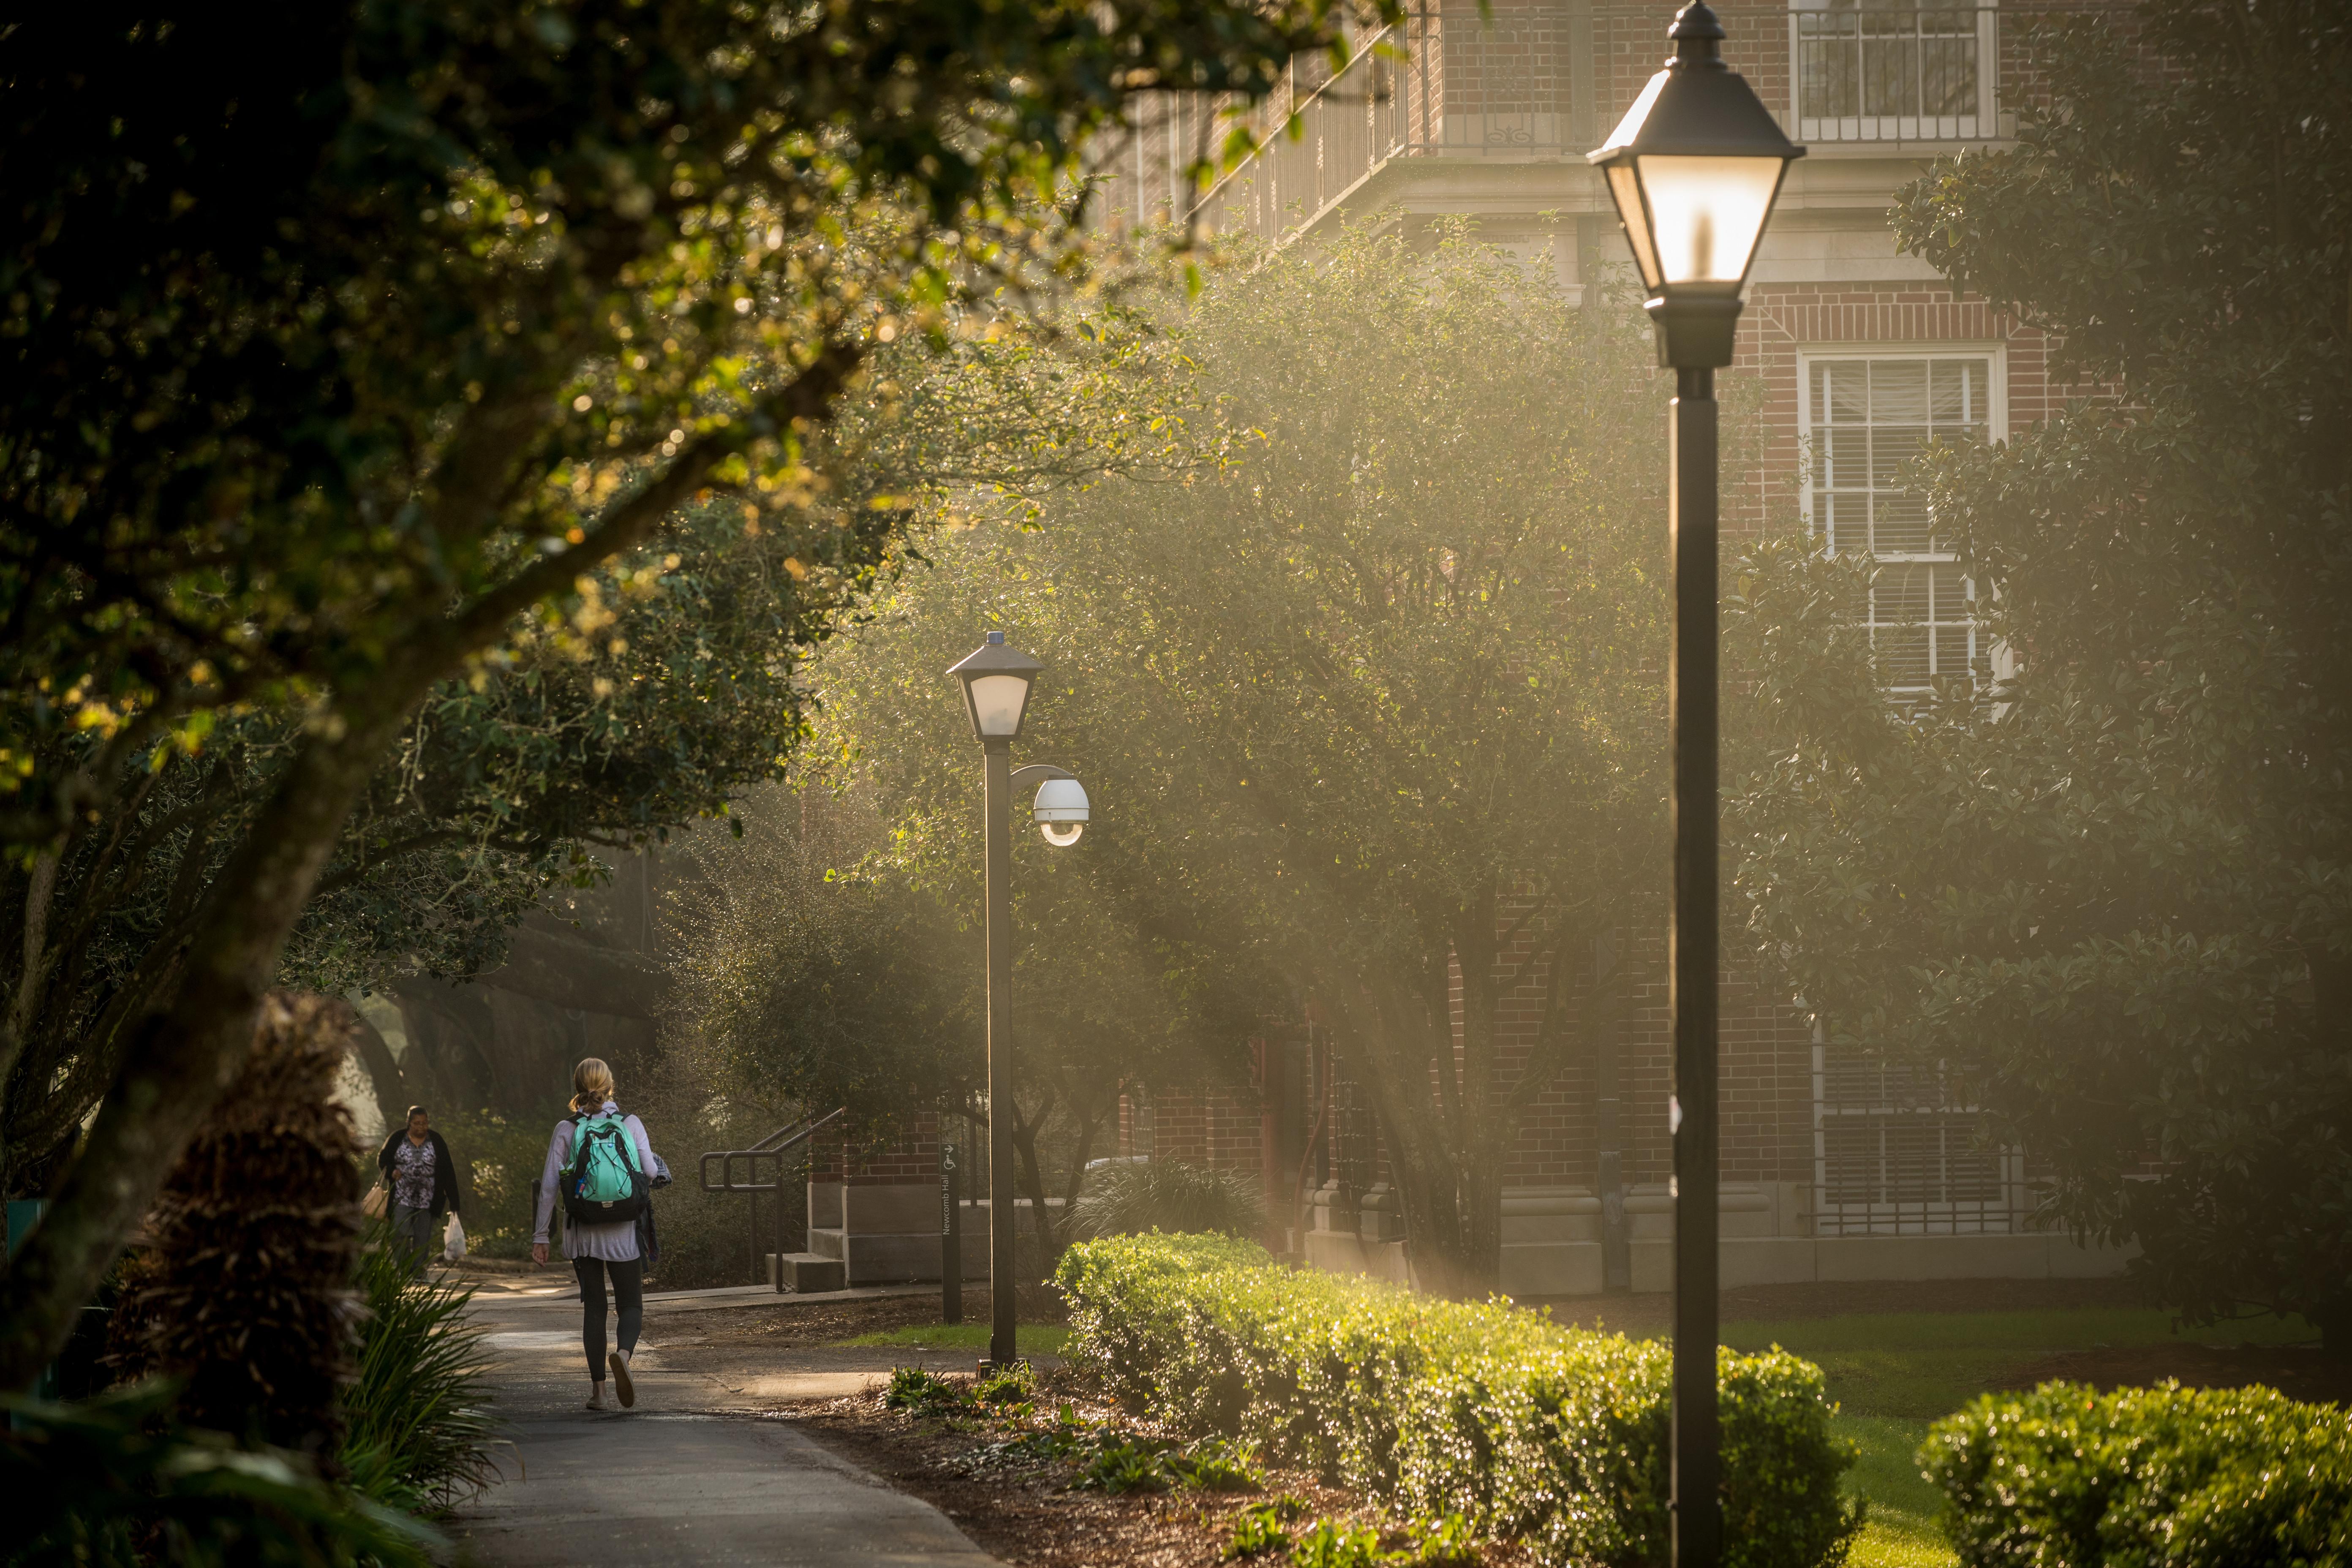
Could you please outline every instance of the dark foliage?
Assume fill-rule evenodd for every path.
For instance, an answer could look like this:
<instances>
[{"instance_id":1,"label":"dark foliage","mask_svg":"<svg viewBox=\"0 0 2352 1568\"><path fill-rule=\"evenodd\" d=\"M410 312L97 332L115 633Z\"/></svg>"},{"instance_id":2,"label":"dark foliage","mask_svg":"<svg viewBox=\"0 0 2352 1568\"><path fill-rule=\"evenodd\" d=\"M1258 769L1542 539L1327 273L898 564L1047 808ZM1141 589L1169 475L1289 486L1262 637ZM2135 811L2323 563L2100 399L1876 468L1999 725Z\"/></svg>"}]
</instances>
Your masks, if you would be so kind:
<instances>
[{"instance_id":1,"label":"dark foliage","mask_svg":"<svg viewBox=\"0 0 2352 1568\"><path fill-rule=\"evenodd\" d=\"M1176 1160L1156 1160L1146 1163L1111 1165L1090 1173L1071 1213L1070 1226L1075 1237L1090 1237L1151 1231L1212 1233L1255 1240L1263 1231L1265 1215L1255 1173L1213 1170Z\"/></svg>"},{"instance_id":2,"label":"dark foliage","mask_svg":"<svg viewBox=\"0 0 2352 1568\"><path fill-rule=\"evenodd\" d=\"M174 1390L168 1382L138 1384L77 1405L50 1405L0 1396L8 1422L0 1427L0 1494L8 1500L7 1529L0 1537L0 1563L15 1568L68 1563L83 1568L425 1568L440 1539L420 1524L320 1480L300 1457L239 1447L215 1432L184 1433L168 1425Z\"/></svg>"},{"instance_id":3,"label":"dark foliage","mask_svg":"<svg viewBox=\"0 0 2352 1568\"><path fill-rule=\"evenodd\" d=\"M2126 26L2110 16L2060 22L2035 35L2051 100L2025 114L2015 148L1944 160L1897 195L1898 240L1951 278L2052 331L2081 398L2011 440L1931 452L1918 472L1939 537L1966 559L1993 636L2021 660L2014 679L1897 712L1873 691L1865 638L1843 611L1859 580L1802 547L1760 552L1733 608L1761 675L1769 742L1734 813L1748 829L1739 887L1761 954L1783 970L1842 1048L1895 1053L1986 1111L1990 1132L2021 1142L2048 1174L2046 1219L2145 1252L2137 1267L2158 1296L2200 1321L2254 1309L2303 1314L2346 1354L2352 1346L2352 131L2341 79L2352 15L2333 0L2156 0Z\"/></svg>"},{"instance_id":4,"label":"dark foliage","mask_svg":"<svg viewBox=\"0 0 2352 1568\"><path fill-rule=\"evenodd\" d=\"M360 1300L364 1305L355 1376L344 1391L342 1467L354 1489L383 1503L414 1512L440 1512L488 1484L497 1472L490 1443L495 1427L481 1341L464 1321L471 1289L414 1274L385 1225L373 1227L358 1259Z\"/></svg>"},{"instance_id":5,"label":"dark foliage","mask_svg":"<svg viewBox=\"0 0 2352 1568\"><path fill-rule=\"evenodd\" d=\"M466 0L438 6L351 0L340 5L50 6L0 31L0 837L28 882L7 950L28 955L0 1032L0 1094L40 1093L16 1078L21 1027L72 938L92 877L60 873L86 839L100 859L152 831L141 782L247 712L289 721L284 754L211 868L183 857L199 890L151 945L97 1049L98 1117L0 1289L0 1385L24 1386L53 1352L251 1041L254 1014L361 798L440 682L488 680L526 641L617 658L601 573L699 501L719 502L746 537L802 544L768 565L855 584L904 535L904 507L815 507L807 448L882 345L949 335L951 306L1050 278L1082 247L1045 216L1087 139L1153 87L1261 92L1297 50L1337 46L1339 17L1318 0L1268 6L1168 0L1125 7L949 0L808 7L690 0ZM638 589L668 568L664 552L629 567Z\"/></svg>"},{"instance_id":6,"label":"dark foliage","mask_svg":"<svg viewBox=\"0 0 2352 1568\"><path fill-rule=\"evenodd\" d=\"M121 1363L132 1374L158 1373L181 1384L174 1420L243 1442L303 1454L323 1470L335 1468L343 1432L342 1390L351 1378L359 1310L352 1293L358 1231L356 1162L361 1152L345 1110L330 1098L352 1020L340 1000L276 994L268 1001L248 1064L189 1145L157 1204L148 1263L122 1296Z\"/></svg>"}]
</instances>

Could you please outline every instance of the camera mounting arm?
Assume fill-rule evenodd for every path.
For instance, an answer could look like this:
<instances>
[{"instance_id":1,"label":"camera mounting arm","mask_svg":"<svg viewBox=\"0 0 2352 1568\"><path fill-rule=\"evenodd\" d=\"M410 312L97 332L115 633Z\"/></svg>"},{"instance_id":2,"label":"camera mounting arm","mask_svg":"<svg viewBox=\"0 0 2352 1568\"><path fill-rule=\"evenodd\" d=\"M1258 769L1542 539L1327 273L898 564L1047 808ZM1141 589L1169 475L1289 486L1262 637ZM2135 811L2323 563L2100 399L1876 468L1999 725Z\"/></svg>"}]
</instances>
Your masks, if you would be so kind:
<instances>
[{"instance_id":1,"label":"camera mounting arm","mask_svg":"<svg viewBox=\"0 0 2352 1568\"><path fill-rule=\"evenodd\" d=\"M1016 788L1024 787L1031 783L1042 783L1054 780L1075 779L1076 775L1054 764L1032 763L1013 769L1010 775L1010 782Z\"/></svg>"}]
</instances>

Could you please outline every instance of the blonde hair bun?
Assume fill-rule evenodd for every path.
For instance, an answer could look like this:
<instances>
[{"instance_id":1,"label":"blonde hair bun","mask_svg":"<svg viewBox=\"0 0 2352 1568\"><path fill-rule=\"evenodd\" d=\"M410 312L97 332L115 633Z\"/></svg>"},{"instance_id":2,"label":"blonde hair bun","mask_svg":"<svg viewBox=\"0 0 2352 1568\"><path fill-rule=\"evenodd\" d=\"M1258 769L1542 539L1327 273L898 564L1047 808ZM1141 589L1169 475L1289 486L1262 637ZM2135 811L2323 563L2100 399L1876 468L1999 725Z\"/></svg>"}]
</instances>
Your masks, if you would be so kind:
<instances>
[{"instance_id":1,"label":"blonde hair bun","mask_svg":"<svg viewBox=\"0 0 2352 1568\"><path fill-rule=\"evenodd\" d=\"M590 1058L581 1060L575 1068L573 1075L574 1094L571 1105L575 1113L589 1114L600 1110L605 1102L615 1100L615 1081L609 1065L600 1058Z\"/></svg>"}]
</instances>

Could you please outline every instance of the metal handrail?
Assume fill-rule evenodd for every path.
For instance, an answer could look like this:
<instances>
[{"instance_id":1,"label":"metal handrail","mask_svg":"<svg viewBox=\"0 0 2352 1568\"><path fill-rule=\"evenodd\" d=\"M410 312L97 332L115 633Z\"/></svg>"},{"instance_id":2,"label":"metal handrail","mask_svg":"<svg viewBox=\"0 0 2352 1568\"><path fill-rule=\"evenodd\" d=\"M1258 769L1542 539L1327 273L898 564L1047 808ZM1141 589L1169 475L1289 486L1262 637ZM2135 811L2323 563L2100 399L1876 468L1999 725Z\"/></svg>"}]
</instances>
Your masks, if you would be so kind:
<instances>
[{"instance_id":1,"label":"metal handrail","mask_svg":"<svg viewBox=\"0 0 2352 1568\"><path fill-rule=\"evenodd\" d=\"M806 1119L780 1129L746 1149L704 1152L701 1156L700 1173L701 1187L707 1193L752 1193L779 1191L782 1187L782 1157L822 1128L845 1113L845 1106L818 1118ZM775 1158L778 1162L777 1179L766 1184L753 1180L759 1158ZM751 1162L744 1182L734 1181L731 1163L738 1158ZM721 1162L719 1181L715 1185L710 1177L711 1162Z\"/></svg>"},{"instance_id":2,"label":"metal handrail","mask_svg":"<svg viewBox=\"0 0 2352 1568\"><path fill-rule=\"evenodd\" d=\"M747 1219L754 1274L760 1250L759 1194L774 1193L773 1245L777 1258L773 1275L776 1290L782 1292L785 1272L781 1259L788 1249L792 1208L784 1178L787 1157L819 1131L845 1114L845 1106L819 1117L808 1118L777 1130L746 1149L708 1152L701 1156L700 1183L706 1194L741 1194L747 1200ZM762 1183L756 1179L759 1160L774 1160L773 1180ZM740 1159L747 1163L743 1180L736 1180L733 1163ZM719 1173L715 1183L712 1177L712 1163L718 1163Z\"/></svg>"}]
</instances>

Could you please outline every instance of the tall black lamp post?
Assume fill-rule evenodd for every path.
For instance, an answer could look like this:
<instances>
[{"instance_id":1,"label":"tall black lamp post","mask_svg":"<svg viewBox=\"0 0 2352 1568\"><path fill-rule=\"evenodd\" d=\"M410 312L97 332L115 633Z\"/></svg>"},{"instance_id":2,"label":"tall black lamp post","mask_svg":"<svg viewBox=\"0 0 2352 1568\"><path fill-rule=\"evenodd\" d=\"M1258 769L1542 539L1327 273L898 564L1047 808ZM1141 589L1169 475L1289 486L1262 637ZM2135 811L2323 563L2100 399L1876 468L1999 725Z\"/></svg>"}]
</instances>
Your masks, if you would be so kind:
<instances>
[{"instance_id":1,"label":"tall black lamp post","mask_svg":"<svg viewBox=\"0 0 2352 1568\"><path fill-rule=\"evenodd\" d=\"M1718 1333L1717 861L1717 416L1713 372L1731 363L1742 287L1789 163L1805 150L1791 143L1741 77L1729 71L1719 55L1725 29L1703 0L1692 0L1669 31L1675 50L1591 162L1604 172L1645 288L1661 362L1678 374L1670 423L1670 500L1675 599L1671 706L1674 853L1671 972L1675 1096L1672 1111L1675 1205L1673 1432L1674 1560L1678 1568L1716 1568L1722 1556L1716 1356Z\"/></svg>"},{"instance_id":2,"label":"tall black lamp post","mask_svg":"<svg viewBox=\"0 0 2352 1568\"><path fill-rule=\"evenodd\" d=\"M1020 735L1032 683L1045 667L1040 661L1006 646L1002 632L990 632L985 644L949 670L961 684L972 729L984 752L985 917L987 996L987 1089L989 1108L989 1239L992 1320L989 1363L1002 1368L1016 1362L1017 1243L1012 1121L1013 1042L1010 1020L1012 959L1010 805L1013 788L1033 779L1043 781L1033 814L1047 842L1062 847L1076 842L1090 814L1087 796L1073 776L1058 767L1036 763L1015 770L1010 764L1010 745Z\"/></svg>"}]
</instances>

